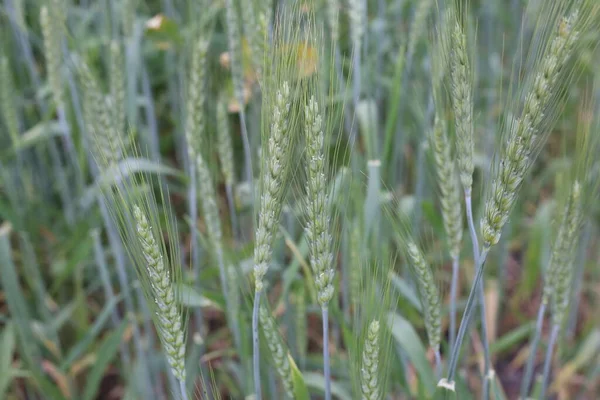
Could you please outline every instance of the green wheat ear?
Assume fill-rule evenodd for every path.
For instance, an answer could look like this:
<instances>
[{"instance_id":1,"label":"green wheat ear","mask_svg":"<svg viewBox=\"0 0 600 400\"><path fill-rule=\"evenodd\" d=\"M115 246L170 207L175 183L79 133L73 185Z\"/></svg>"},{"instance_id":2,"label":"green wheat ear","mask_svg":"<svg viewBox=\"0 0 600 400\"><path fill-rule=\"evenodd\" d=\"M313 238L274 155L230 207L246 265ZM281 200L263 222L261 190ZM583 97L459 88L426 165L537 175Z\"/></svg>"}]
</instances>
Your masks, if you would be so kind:
<instances>
[{"instance_id":1,"label":"green wheat ear","mask_svg":"<svg viewBox=\"0 0 600 400\"><path fill-rule=\"evenodd\" d=\"M551 122L556 119L557 107L561 100L560 77L565 75L563 70L577 44L583 21L577 8L568 16L563 17L555 28L554 34L545 50L536 64L532 82L526 88L524 105L519 117L507 126L506 137L507 141L500 153L500 163L493 177L491 191L485 204L485 210L481 220L481 231L485 246L489 248L498 243L502 231L517 198L519 190L525 176L536 156L536 150L546 138L540 128L548 128Z\"/></svg>"},{"instance_id":2,"label":"green wheat ear","mask_svg":"<svg viewBox=\"0 0 600 400\"><path fill-rule=\"evenodd\" d=\"M425 318L425 325L429 340L430 347L435 351L439 351L441 339L441 303L439 290L432 270L426 261L422 252L415 242L409 239L406 244L406 249L412 269L416 276Z\"/></svg>"},{"instance_id":3,"label":"green wheat ear","mask_svg":"<svg viewBox=\"0 0 600 400\"><path fill-rule=\"evenodd\" d=\"M365 400L375 400L380 399L378 378L379 374L379 355L380 349L379 345L380 325L378 320L374 320L369 324L367 335L365 339L362 361L361 376L361 386L363 398Z\"/></svg>"},{"instance_id":4,"label":"green wheat ear","mask_svg":"<svg viewBox=\"0 0 600 400\"><path fill-rule=\"evenodd\" d=\"M282 381L287 395L290 399L294 398L293 389L293 381L290 363L289 360L289 352L279 332L275 322L267 309L263 306L261 306L259 315L261 324L261 328L275 365L275 368Z\"/></svg>"},{"instance_id":5,"label":"green wheat ear","mask_svg":"<svg viewBox=\"0 0 600 400\"><path fill-rule=\"evenodd\" d=\"M179 298L183 275L178 233L176 222L170 207L169 195L161 180L149 173L128 170L123 172L123 177L118 184L111 186L105 185L102 189L103 195L107 200L112 218L117 226L123 243L141 286L147 306L151 311L152 319L168 362L174 375L183 384L186 378L185 365L185 356L187 313L183 309ZM137 149L133 148L133 153L137 156Z\"/></svg>"}]
</instances>

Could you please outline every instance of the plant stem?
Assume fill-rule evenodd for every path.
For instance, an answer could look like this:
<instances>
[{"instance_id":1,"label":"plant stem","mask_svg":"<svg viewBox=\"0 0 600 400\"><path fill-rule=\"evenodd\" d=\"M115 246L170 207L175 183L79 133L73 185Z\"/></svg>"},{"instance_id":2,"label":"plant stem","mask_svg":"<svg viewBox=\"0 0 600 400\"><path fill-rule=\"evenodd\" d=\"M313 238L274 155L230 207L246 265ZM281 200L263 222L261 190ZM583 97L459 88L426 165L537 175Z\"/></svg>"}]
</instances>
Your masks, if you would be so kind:
<instances>
[{"instance_id":1,"label":"plant stem","mask_svg":"<svg viewBox=\"0 0 600 400\"><path fill-rule=\"evenodd\" d=\"M472 199L470 190L465 190L465 203L467 219L472 243L474 260L476 264L479 257L479 246L478 239L474 223L472 208Z\"/></svg>"},{"instance_id":2,"label":"plant stem","mask_svg":"<svg viewBox=\"0 0 600 400\"><path fill-rule=\"evenodd\" d=\"M253 183L252 154L251 146L248 134L246 123L246 117L244 108L244 101L243 96L239 96L238 101L240 105L240 113L239 111L242 137L243 151L244 151L245 167L246 180L250 187L250 193L254 196Z\"/></svg>"},{"instance_id":3,"label":"plant stem","mask_svg":"<svg viewBox=\"0 0 600 400\"><path fill-rule=\"evenodd\" d=\"M230 216L231 227L233 236L238 243L240 234L239 231L236 211L235 206L235 201L233 192L233 188L231 184L226 184L225 187L227 200Z\"/></svg>"},{"instance_id":4,"label":"plant stem","mask_svg":"<svg viewBox=\"0 0 600 400\"><path fill-rule=\"evenodd\" d=\"M449 334L450 338L450 348L453 348L455 343L456 337L456 305L458 285L459 263L459 258L460 257L456 256L452 258L452 272L450 292L450 330Z\"/></svg>"},{"instance_id":5,"label":"plant stem","mask_svg":"<svg viewBox=\"0 0 600 400\"><path fill-rule=\"evenodd\" d=\"M487 320L485 306L485 298L484 287L483 282L478 287L480 315L481 321L481 338L483 347L484 359L483 384L483 390L484 400L488 400L490 396L490 387L488 381L492 375L491 363L489 349L487 325Z\"/></svg>"},{"instance_id":6,"label":"plant stem","mask_svg":"<svg viewBox=\"0 0 600 400\"><path fill-rule=\"evenodd\" d=\"M323 334L323 361L324 367L325 389L325 400L331 400L331 374L330 367L329 344L329 328L328 311L328 307L323 307L322 310Z\"/></svg>"},{"instance_id":7,"label":"plant stem","mask_svg":"<svg viewBox=\"0 0 600 400\"><path fill-rule=\"evenodd\" d=\"M260 358L259 335L258 329L259 321L259 312L261 291L255 291L255 295L253 308L252 321L253 349L253 369L255 392L255 400L262 400L261 386L260 371Z\"/></svg>"},{"instance_id":8,"label":"plant stem","mask_svg":"<svg viewBox=\"0 0 600 400\"><path fill-rule=\"evenodd\" d=\"M543 325L543 321L547 304L546 302L542 302L539 308L538 313L535 332L531 342L528 359L526 364L520 391L520 399L526 399L529 391L530 384L533 374L534 364L536 356L537 350L542 332Z\"/></svg>"},{"instance_id":9,"label":"plant stem","mask_svg":"<svg viewBox=\"0 0 600 400\"><path fill-rule=\"evenodd\" d=\"M539 399L541 400L545 399L551 367L551 364L554 347L560 330L560 325L553 325L549 340L544 364L542 385L540 394Z\"/></svg>"},{"instance_id":10,"label":"plant stem","mask_svg":"<svg viewBox=\"0 0 600 400\"><path fill-rule=\"evenodd\" d=\"M436 375L437 379L441 379L443 370L442 368L442 364L440 350L438 349L440 348L436 349L434 353L436 365Z\"/></svg>"},{"instance_id":11,"label":"plant stem","mask_svg":"<svg viewBox=\"0 0 600 400\"><path fill-rule=\"evenodd\" d=\"M487 328L487 322L485 306L485 298L484 285L480 284L478 287L478 292L480 307L481 329L481 335L484 357L483 386L483 392L485 400L489 399L489 394L490 396L488 379L490 375L491 364ZM465 191L465 205L468 224L472 243L474 260L476 265L479 265L479 246L477 234L474 223L472 207L472 202L471 189Z\"/></svg>"},{"instance_id":12,"label":"plant stem","mask_svg":"<svg viewBox=\"0 0 600 400\"><path fill-rule=\"evenodd\" d=\"M477 293L479 285L481 282L483 275L486 258L489 251L489 247L484 247L479 258L475 278L468 297L466 305L458 332L456 342L453 347L449 364L448 376L447 381L452 383L455 374L460 351L461 347L474 311L475 301L475 297Z\"/></svg>"},{"instance_id":13,"label":"plant stem","mask_svg":"<svg viewBox=\"0 0 600 400\"><path fill-rule=\"evenodd\" d=\"M179 383L180 387L181 395L182 400L188 400L188 396L185 384L186 383L182 380L180 380Z\"/></svg>"}]
</instances>

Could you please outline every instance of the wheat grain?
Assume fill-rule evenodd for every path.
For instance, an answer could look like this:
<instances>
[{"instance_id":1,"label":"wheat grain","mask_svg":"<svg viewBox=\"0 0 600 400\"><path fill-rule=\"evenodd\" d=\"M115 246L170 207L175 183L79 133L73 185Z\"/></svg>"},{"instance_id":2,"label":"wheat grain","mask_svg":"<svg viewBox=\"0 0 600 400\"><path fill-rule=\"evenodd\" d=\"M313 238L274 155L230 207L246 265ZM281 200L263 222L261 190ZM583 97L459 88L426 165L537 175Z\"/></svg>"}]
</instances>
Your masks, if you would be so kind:
<instances>
[{"instance_id":1,"label":"wheat grain","mask_svg":"<svg viewBox=\"0 0 600 400\"><path fill-rule=\"evenodd\" d=\"M378 320L374 320L369 325L367 335L365 339L362 359L361 376L361 380L362 400L376 400L380 398L378 381L379 373L378 369L379 365L379 337L380 325Z\"/></svg>"}]
</instances>

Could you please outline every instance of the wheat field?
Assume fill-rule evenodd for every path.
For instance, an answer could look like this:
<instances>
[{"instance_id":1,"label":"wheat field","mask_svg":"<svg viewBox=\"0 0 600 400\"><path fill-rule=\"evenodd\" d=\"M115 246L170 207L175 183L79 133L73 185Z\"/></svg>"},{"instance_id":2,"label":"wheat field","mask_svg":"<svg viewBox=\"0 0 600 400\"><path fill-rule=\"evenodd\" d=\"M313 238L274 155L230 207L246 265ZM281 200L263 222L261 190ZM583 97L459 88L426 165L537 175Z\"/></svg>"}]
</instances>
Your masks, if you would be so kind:
<instances>
[{"instance_id":1,"label":"wheat field","mask_svg":"<svg viewBox=\"0 0 600 400\"><path fill-rule=\"evenodd\" d=\"M0 9L0 398L11 400L177 399L474 400L547 399L592 400L600 398L600 129L600 2L585 0L3 0Z\"/></svg>"}]
</instances>

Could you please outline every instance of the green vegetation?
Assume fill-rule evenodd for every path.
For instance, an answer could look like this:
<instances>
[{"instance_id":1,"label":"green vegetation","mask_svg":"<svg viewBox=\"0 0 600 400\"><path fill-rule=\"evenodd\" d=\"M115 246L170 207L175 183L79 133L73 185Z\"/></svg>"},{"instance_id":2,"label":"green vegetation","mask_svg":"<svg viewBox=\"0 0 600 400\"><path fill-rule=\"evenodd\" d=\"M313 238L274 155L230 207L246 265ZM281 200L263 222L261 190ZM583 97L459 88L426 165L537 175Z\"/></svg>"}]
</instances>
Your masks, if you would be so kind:
<instances>
[{"instance_id":1,"label":"green vegetation","mask_svg":"<svg viewBox=\"0 0 600 400\"><path fill-rule=\"evenodd\" d=\"M149 0L5 0L0 7L0 398L13 399L371 399L591 399L600 395L600 215L600 5L594 0L492 0L488 1L340 0Z\"/></svg>"}]
</instances>

